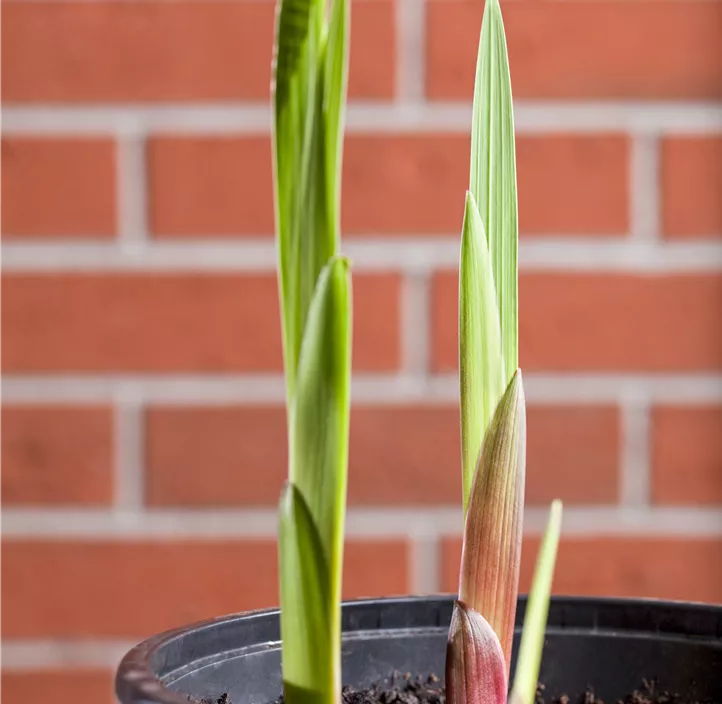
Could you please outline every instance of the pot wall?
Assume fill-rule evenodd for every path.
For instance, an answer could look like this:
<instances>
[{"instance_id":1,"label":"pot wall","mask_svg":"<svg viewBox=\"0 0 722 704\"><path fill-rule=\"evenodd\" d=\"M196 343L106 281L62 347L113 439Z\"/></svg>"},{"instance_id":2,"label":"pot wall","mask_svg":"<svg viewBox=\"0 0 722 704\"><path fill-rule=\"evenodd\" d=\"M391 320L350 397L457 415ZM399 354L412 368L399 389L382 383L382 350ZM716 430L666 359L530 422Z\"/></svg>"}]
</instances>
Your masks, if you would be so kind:
<instances>
[{"instance_id":1,"label":"pot wall","mask_svg":"<svg viewBox=\"0 0 722 704\"><path fill-rule=\"evenodd\" d=\"M722 702L722 607L643 600L614 600L555 597L551 603L541 677L549 695L579 694L590 684L604 701L615 701L640 686L642 678L658 678L662 687L699 699ZM187 695L212 698L228 691L234 704L261 704L275 700L281 691L278 611L265 611L220 618L151 638L130 652L122 662L117 675L117 692L122 704L174 704L187 703ZM387 599L344 603L343 615L343 682L358 686L369 685L390 675L393 671L443 675L447 632L453 603L452 597ZM517 614L516 647L527 601L521 597Z\"/></svg>"}]
</instances>

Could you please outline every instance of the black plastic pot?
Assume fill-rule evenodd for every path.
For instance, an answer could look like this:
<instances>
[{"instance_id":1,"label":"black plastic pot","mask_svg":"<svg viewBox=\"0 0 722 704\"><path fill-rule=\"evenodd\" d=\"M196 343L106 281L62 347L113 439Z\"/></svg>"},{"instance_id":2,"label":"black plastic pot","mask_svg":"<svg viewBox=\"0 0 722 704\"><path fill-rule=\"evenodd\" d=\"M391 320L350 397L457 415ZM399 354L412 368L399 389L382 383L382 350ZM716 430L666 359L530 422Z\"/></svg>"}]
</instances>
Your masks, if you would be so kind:
<instances>
[{"instance_id":1,"label":"black plastic pot","mask_svg":"<svg viewBox=\"0 0 722 704\"><path fill-rule=\"evenodd\" d=\"M642 678L658 678L660 686L692 700L722 702L722 606L641 600L570 598L554 598L551 603L541 675L548 695L581 694L589 684L605 702L614 702L640 686ZM228 616L171 631L146 640L128 653L119 666L115 688L122 704L187 704L187 696L216 697L227 691L234 704L261 704L274 701L282 691L278 610ZM343 611L343 682L364 687L387 677L394 671L443 675L447 632L452 609L451 596L416 598L394 598L344 603ZM526 600L520 598L516 624L523 622Z\"/></svg>"}]
</instances>

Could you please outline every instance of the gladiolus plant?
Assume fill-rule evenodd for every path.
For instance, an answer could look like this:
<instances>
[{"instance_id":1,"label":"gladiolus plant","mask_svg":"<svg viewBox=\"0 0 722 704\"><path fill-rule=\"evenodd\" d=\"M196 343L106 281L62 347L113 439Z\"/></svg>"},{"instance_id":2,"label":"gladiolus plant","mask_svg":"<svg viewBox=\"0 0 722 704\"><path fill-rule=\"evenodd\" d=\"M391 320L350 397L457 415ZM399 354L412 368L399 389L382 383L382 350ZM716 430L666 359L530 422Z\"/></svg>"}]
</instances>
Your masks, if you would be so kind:
<instances>
[{"instance_id":1,"label":"gladiolus plant","mask_svg":"<svg viewBox=\"0 0 722 704\"><path fill-rule=\"evenodd\" d=\"M327 0L280 0L277 11L273 82L273 152L276 231L287 404L289 461L288 478L279 505L279 563L284 693L288 704L339 704L341 688L341 582L346 495L350 394L352 299L349 261L340 256L340 172L348 63L349 0L333 0L327 12Z\"/></svg>"},{"instance_id":2,"label":"gladiolus plant","mask_svg":"<svg viewBox=\"0 0 722 704\"><path fill-rule=\"evenodd\" d=\"M455 603L447 649L446 682L448 704L505 704L507 695L520 566L526 454L526 418L522 377L518 364L518 234L514 128L510 74L502 16L498 0L487 0L483 17L477 63L473 108L470 180L463 220L459 280L459 348L463 499L465 519L458 599ZM540 553L529 603L511 698L522 704L533 704L535 694L561 519L561 503L555 500Z\"/></svg>"},{"instance_id":3,"label":"gladiolus plant","mask_svg":"<svg viewBox=\"0 0 722 704\"><path fill-rule=\"evenodd\" d=\"M346 496L351 366L351 282L349 261L340 255L340 180L348 63L350 0L278 0L273 77L273 151L276 233L287 402L289 470L279 507L279 560L284 697L288 704L338 704L341 700L341 583ZM461 245L459 303L460 384L464 531L459 597L455 604L447 647L446 683L448 704L504 704L507 694L520 562L526 444L526 419L522 377L518 367L517 259L518 239L514 131L510 76L499 0L487 0L481 31L474 98L470 184L466 196ZM511 698L521 704L533 704L561 519L561 503L554 502L534 577Z\"/></svg>"}]
</instances>

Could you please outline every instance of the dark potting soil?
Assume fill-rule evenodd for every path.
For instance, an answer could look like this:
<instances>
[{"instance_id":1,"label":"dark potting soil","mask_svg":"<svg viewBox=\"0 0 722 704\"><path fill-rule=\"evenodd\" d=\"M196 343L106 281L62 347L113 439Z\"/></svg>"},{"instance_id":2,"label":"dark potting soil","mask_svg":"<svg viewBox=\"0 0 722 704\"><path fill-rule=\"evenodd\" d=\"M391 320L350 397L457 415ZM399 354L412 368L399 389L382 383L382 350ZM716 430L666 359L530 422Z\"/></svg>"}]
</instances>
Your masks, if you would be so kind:
<instances>
[{"instance_id":1,"label":"dark potting soil","mask_svg":"<svg viewBox=\"0 0 722 704\"><path fill-rule=\"evenodd\" d=\"M206 698L206 697L201 698L190 695L187 696L188 701L192 704L232 704L230 697L227 693L223 693L219 698L210 697Z\"/></svg>"},{"instance_id":2,"label":"dark potting soil","mask_svg":"<svg viewBox=\"0 0 722 704\"><path fill-rule=\"evenodd\" d=\"M389 680L363 689L357 689L351 686L343 686L341 704L446 704L445 690L440 684L439 678L432 674L425 678L395 673ZM654 680L643 680L640 689L632 692L617 702L605 702L595 696L593 689L589 688L579 696L571 696L547 697L544 685L540 684L537 690L535 704L722 704L711 700L683 697L659 688ZM221 697L204 699L188 698L195 704L233 704L225 692ZM273 704L285 704L283 694Z\"/></svg>"},{"instance_id":3,"label":"dark potting soil","mask_svg":"<svg viewBox=\"0 0 722 704\"><path fill-rule=\"evenodd\" d=\"M701 699L693 697L684 697L660 688L655 680L643 679L640 689L636 690L612 704L721 704L710 699ZM603 700L596 697L593 688L589 687L584 693L575 698L565 695L549 698L545 697L545 688L544 684L539 684L536 695L535 704L587 704L606 704Z\"/></svg>"}]
</instances>

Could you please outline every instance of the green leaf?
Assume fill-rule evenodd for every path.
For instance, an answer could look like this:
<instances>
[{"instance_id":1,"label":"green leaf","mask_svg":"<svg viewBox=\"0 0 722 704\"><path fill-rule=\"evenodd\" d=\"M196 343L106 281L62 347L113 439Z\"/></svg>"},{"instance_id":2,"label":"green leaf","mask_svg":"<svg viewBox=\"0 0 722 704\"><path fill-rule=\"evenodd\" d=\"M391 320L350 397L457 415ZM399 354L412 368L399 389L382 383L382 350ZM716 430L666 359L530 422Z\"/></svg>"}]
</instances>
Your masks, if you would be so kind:
<instances>
[{"instance_id":1,"label":"green leaf","mask_svg":"<svg viewBox=\"0 0 722 704\"><path fill-rule=\"evenodd\" d=\"M294 704L338 704L335 697L337 673L333 670L334 660L332 656L334 634L330 631L332 606L328 596L329 573L320 537L309 509L300 491L291 483L285 483L279 506L279 563L284 691Z\"/></svg>"},{"instance_id":2,"label":"green leaf","mask_svg":"<svg viewBox=\"0 0 722 704\"><path fill-rule=\"evenodd\" d=\"M462 602L455 601L447 644L446 671L446 700L448 704L506 704L507 684L506 667L503 653L497 635L483 616Z\"/></svg>"},{"instance_id":3,"label":"green leaf","mask_svg":"<svg viewBox=\"0 0 722 704\"><path fill-rule=\"evenodd\" d=\"M284 691L289 704L338 704L340 693L340 646L341 590L350 400L351 342L351 295L349 265L345 258L335 257L321 271L309 310L299 360L297 381L289 418L289 481L281 502L279 540Z\"/></svg>"},{"instance_id":4,"label":"green leaf","mask_svg":"<svg viewBox=\"0 0 722 704\"><path fill-rule=\"evenodd\" d=\"M282 498L280 544L284 690L289 704L336 704L340 698L340 601L347 472L351 352L351 292L347 260L335 257L340 241L340 181L344 117L348 68L349 0L332 0L329 25L326 21L326 0L278 0L273 76L273 151L275 208L284 359L287 393L289 436L289 487Z\"/></svg>"},{"instance_id":5,"label":"green leaf","mask_svg":"<svg viewBox=\"0 0 722 704\"><path fill-rule=\"evenodd\" d=\"M290 459L289 479L303 494L318 528L332 576L337 570L343 539L342 531L345 502L350 393L351 347L351 289L348 259L335 256L321 272L309 312L299 362L296 390L290 420ZM330 590L332 599L337 590Z\"/></svg>"},{"instance_id":6,"label":"green leaf","mask_svg":"<svg viewBox=\"0 0 722 704\"><path fill-rule=\"evenodd\" d=\"M550 596L562 519L562 504L560 500L554 500L551 506L550 515L542 541L536 565L531 589L529 594L513 688L513 699L521 704L534 704L546 628Z\"/></svg>"},{"instance_id":7,"label":"green leaf","mask_svg":"<svg viewBox=\"0 0 722 704\"><path fill-rule=\"evenodd\" d=\"M326 219L330 211L326 203L326 142L322 107L325 81L325 0L280 0L278 7L273 78L274 125L273 138L274 186L284 355L288 401L293 397L296 373L306 316L320 270L337 250L336 232Z\"/></svg>"},{"instance_id":8,"label":"green leaf","mask_svg":"<svg viewBox=\"0 0 722 704\"><path fill-rule=\"evenodd\" d=\"M508 670L510 664L520 565L525 477L526 442L526 425L525 404L521 372L517 370L499 403L484 438L474 479L465 523L461 562L459 599L483 615L498 636L506 661Z\"/></svg>"},{"instance_id":9,"label":"green leaf","mask_svg":"<svg viewBox=\"0 0 722 704\"><path fill-rule=\"evenodd\" d=\"M346 498L350 392L352 311L349 264L345 258L334 257L321 272L308 314L299 361L296 385L290 416L289 479L303 497L317 532L327 568L327 586L325 590L329 606L330 657L334 662L328 667L335 672L340 671L340 610L344 525ZM305 643L293 641L283 646L288 649L303 648ZM314 651L316 658L325 654ZM340 696L340 680L336 694Z\"/></svg>"},{"instance_id":10,"label":"green leaf","mask_svg":"<svg viewBox=\"0 0 722 704\"><path fill-rule=\"evenodd\" d=\"M488 242L499 307L500 325L503 338L503 353L507 375L511 375L518 366L518 293L517 272L518 228L514 128L511 86L507 49L499 0L487 0L484 11L477 61L473 113L470 182L470 189L477 203Z\"/></svg>"},{"instance_id":11,"label":"green leaf","mask_svg":"<svg viewBox=\"0 0 722 704\"><path fill-rule=\"evenodd\" d=\"M482 439L507 384L501 345L501 336L493 273L482 222L473 195L467 190L462 235L459 278L459 349L463 504L466 511Z\"/></svg>"},{"instance_id":12,"label":"green leaf","mask_svg":"<svg viewBox=\"0 0 722 704\"><path fill-rule=\"evenodd\" d=\"M326 190L327 221L332 229L337 242L340 237L340 215L339 211L345 103L346 99L348 70L350 14L350 0L334 0L331 11L326 48L323 99L323 114L324 118Z\"/></svg>"}]
</instances>

